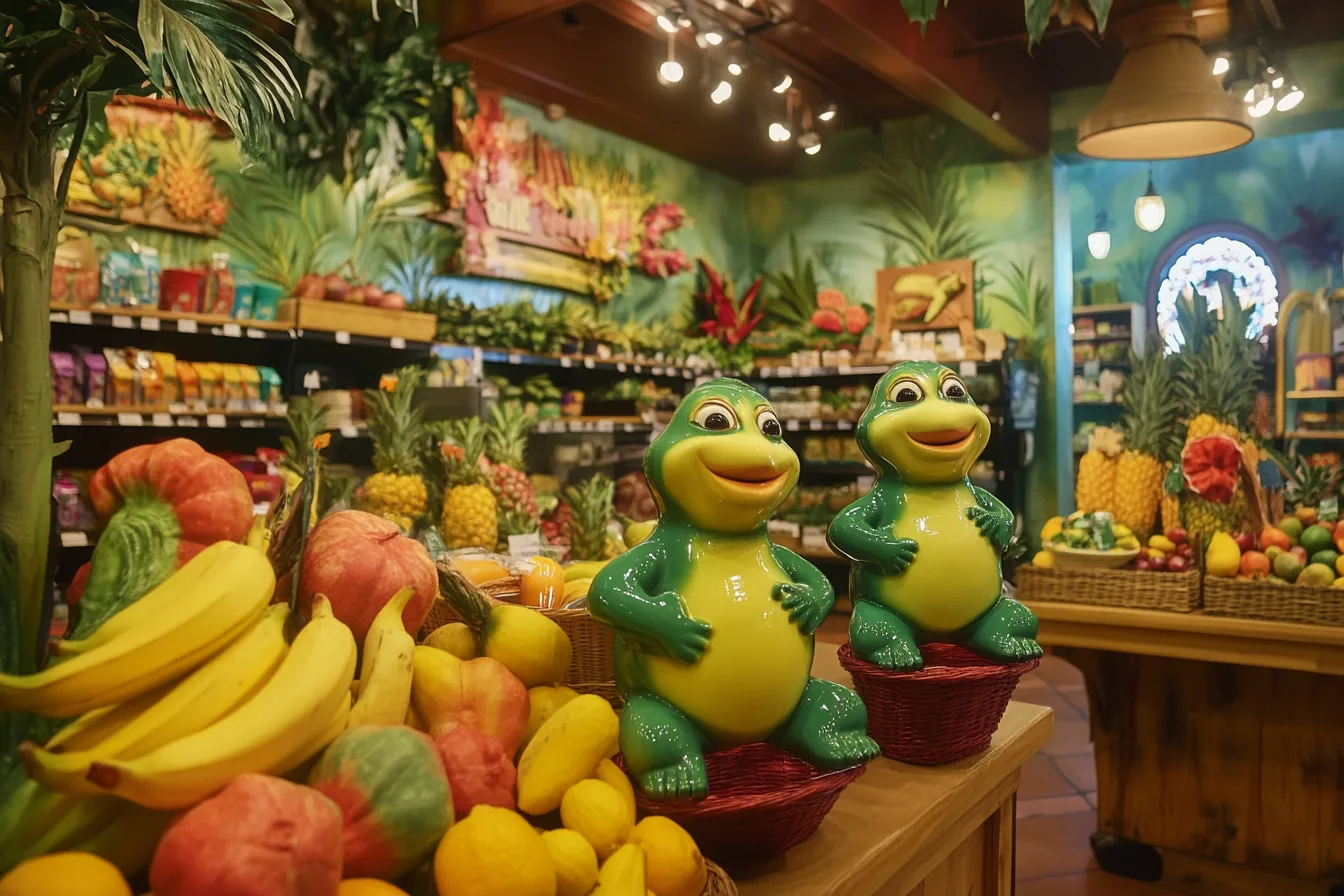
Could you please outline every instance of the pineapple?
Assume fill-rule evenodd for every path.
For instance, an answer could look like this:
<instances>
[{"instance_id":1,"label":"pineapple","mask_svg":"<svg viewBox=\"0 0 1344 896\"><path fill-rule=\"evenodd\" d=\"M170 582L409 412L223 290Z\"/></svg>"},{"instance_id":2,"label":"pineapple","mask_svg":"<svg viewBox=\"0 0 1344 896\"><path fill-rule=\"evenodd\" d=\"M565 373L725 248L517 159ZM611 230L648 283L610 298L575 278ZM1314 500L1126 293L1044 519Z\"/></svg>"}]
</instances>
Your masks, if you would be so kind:
<instances>
[{"instance_id":1,"label":"pineapple","mask_svg":"<svg viewBox=\"0 0 1344 896\"><path fill-rule=\"evenodd\" d=\"M489 477L480 464L486 431L478 418L454 421L451 432L456 445L445 449L448 489L443 502L442 531L449 547L455 549L474 547L493 551L497 545L499 525L496 498L488 485Z\"/></svg>"},{"instance_id":2,"label":"pineapple","mask_svg":"<svg viewBox=\"0 0 1344 896\"><path fill-rule=\"evenodd\" d=\"M1089 449L1080 460L1077 478L1076 497L1077 509L1085 513L1114 510L1115 501L1116 473L1123 444L1123 435L1110 427L1098 426L1089 436Z\"/></svg>"},{"instance_id":3,"label":"pineapple","mask_svg":"<svg viewBox=\"0 0 1344 896\"><path fill-rule=\"evenodd\" d=\"M401 525L407 519L414 520L425 514L428 496L418 444L425 432L421 409L412 407L415 389L423 381L424 372L414 368L403 368L393 377L387 377L382 385L391 387L365 391L364 400L370 411L369 430L373 443L373 464L376 472L365 481L361 495L365 511L391 519Z\"/></svg>"},{"instance_id":4,"label":"pineapple","mask_svg":"<svg viewBox=\"0 0 1344 896\"><path fill-rule=\"evenodd\" d=\"M1121 422L1126 446L1117 463L1115 475L1115 500L1113 510L1115 521L1126 526L1143 540L1151 534L1161 496L1164 461L1174 450L1173 438L1179 403L1172 389L1172 366L1158 344L1151 342L1144 356L1139 358L1131 352L1131 375L1125 385L1123 414Z\"/></svg>"},{"instance_id":5,"label":"pineapple","mask_svg":"<svg viewBox=\"0 0 1344 896\"><path fill-rule=\"evenodd\" d=\"M609 550L607 525L613 514L614 482L605 475L596 474L579 486L571 486L566 489L566 500L573 514L568 527L571 546L571 559L576 561L605 559Z\"/></svg>"},{"instance_id":6,"label":"pineapple","mask_svg":"<svg viewBox=\"0 0 1344 896\"><path fill-rule=\"evenodd\" d=\"M162 193L172 215L181 221L194 222L210 218L213 222L224 217L215 206L227 207L227 201L216 191L214 178L209 169L212 128L207 122L180 116L174 118L173 127L164 139L161 158L163 175Z\"/></svg>"},{"instance_id":7,"label":"pineapple","mask_svg":"<svg viewBox=\"0 0 1344 896\"><path fill-rule=\"evenodd\" d=\"M1290 472L1284 494L1287 504L1295 510L1300 507L1317 508L1322 500L1337 493L1340 482L1340 471L1337 466L1313 464L1306 456L1299 454L1293 457L1293 468Z\"/></svg>"},{"instance_id":8,"label":"pineapple","mask_svg":"<svg viewBox=\"0 0 1344 896\"><path fill-rule=\"evenodd\" d=\"M517 401L494 405L491 411L491 422L487 428L485 439L485 453L491 464L490 471L494 492L501 513L509 514L523 526L532 525L520 531L536 531L537 509L534 489L525 469L524 459L528 431L535 422L534 415L525 414Z\"/></svg>"},{"instance_id":9,"label":"pineapple","mask_svg":"<svg viewBox=\"0 0 1344 896\"><path fill-rule=\"evenodd\" d=\"M311 457L316 450L313 442L326 431L327 412L325 407L318 405L308 396L295 396L289 403L286 418L291 433L281 437L281 447L285 455L279 468L288 493L294 493L301 483ZM317 522L320 499L325 471L325 461L319 453L316 460L317 473L310 525Z\"/></svg>"}]
</instances>

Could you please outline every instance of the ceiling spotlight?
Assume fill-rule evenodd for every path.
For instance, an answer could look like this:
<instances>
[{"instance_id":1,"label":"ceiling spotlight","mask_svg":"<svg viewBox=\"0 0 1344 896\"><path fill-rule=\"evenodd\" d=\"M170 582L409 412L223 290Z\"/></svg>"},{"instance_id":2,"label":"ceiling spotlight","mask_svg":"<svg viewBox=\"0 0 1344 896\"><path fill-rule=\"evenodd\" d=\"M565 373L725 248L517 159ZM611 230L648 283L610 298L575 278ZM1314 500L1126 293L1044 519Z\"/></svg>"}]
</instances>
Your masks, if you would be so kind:
<instances>
[{"instance_id":1,"label":"ceiling spotlight","mask_svg":"<svg viewBox=\"0 0 1344 896\"><path fill-rule=\"evenodd\" d=\"M708 31L703 34L704 41L711 46L717 46L721 44L723 40L723 36L716 31Z\"/></svg>"},{"instance_id":2,"label":"ceiling spotlight","mask_svg":"<svg viewBox=\"0 0 1344 896\"><path fill-rule=\"evenodd\" d=\"M728 63L727 69L730 75L735 77L741 75L744 69L742 65L736 59Z\"/></svg>"},{"instance_id":3,"label":"ceiling spotlight","mask_svg":"<svg viewBox=\"0 0 1344 896\"><path fill-rule=\"evenodd\" d=\"M772 88L773 92L778 94L782 94L789 89L793 82L790 74L785 73L782 77Z\"/></svg>"},{"instance_id":4,"label":"ceiling spotlight","mask_svg":"<svg viewBox=\"0 0 1344 896\"><path fill-rule=\"evenodd\" d=\"M670 34L675 34L679 29L677 24L665 14L661 14L657 16L656 21L660 29Z\"/></svg>"},{"instance_id":5,"label":"ceiling spotlight","mask_svg":"<svg viewBox=\"0 0 1344 896\"><path fill-rule=\"evenodd\" d=\"M1304 92L1295 84L1291 84L1287 93L1282 96L1278 101L1276 105L1277 111L1286 112L1298 106L1305 97Z\"/></svg>"},{"instance_id":6,"label":"ceiling spotlight","mask_svg":"<svg viewBox=\"0 0 1344 896\"><path fill-rule=\"evenodd\" d=\"M750 9L754 4L756 0L740 0L740 5L745 9Z\"/></svg>"},{"instance_id":7,"label":"ceiling spotlight","mask_svg":"<svg viewBox=\"0 0 1344 896\"><path fill-rule=\"evenodd\" d=\"M1136 224L1140 229L1146 232L1155 232L1161 227L1165 220L1165 204L1163 198L1156 192L1153 180L1152 167L1150 163L1148 182L1146 192L1135 200L1134 213Z\"/></svg>"},{"instance_id":8,"label":"ceiling spotlight","mask_svg":"<svg viewBox=\"0 0 1344 896\"><path fill-rule=\"evenodd\" d=\"M821 144L817 142L817 144L807 147L804 150L805 153L809 155L814 155L820 152L821 148Z\"/></svg>"},{"instance_id":9,"label":"ceiling spotlight","mask_svg":"<svg viewBox=\"0 0 1344 896\"><path fill-rule=\"evenodd\" d=\"M1230 68L1230 61L1228 55L1219 55L1213 60L1212 69L1213 76L1221 76L1227 72Z\"/></svg>"},{"instance_id":10,"label":"ceiling spotlight","mask_svg":"<svg viewBox=\"0 0 1344 896\"><path fill-rule=\"evenodd\" d=\"M1268 85L1262 82L1255 85L1247 91L1243 100L1249 105L1248 114L1254 118L1260 118L1272 111L1275 104L1275 98Z\"/></svg>"},{"instance_id":11,"label":"ceiling spotlight","mask_svg":"<svg viewBox=\"0 0 1344 896\"><path fill-rule=\"evenodd\" d=\"M1094 231L1088 234L1087 239L1088 250L1092 257L1099 260L1107 257L1111 247L1111 235L1107 228L1107 216L1105 212L1099 212L1096 217L1096 221Z\"/></svg>"},{"instance_id":12,"label":"ceiling spotlight","mask_svg":"<svg viewBox=\"0 0 1344 896\"><path fill-rule=\"evenodd\" d=\"M1271 87L1276 90L1281 88L1284 84L1285 80L1283 76L1281 75L1275 77L1271 82Z\"/></svg>"},{"instance_id":13,"label":"ceiling spotlight","mask_svg":"<svg viewBox=\"0 0 1344 896\"><path fill-rule=\"evenodd\" d=\"M809 155L815 154L820 151L821 145L821 140L818 134L814 131L809 130L802 134L798 139L797 143Z\"/></svg>"},{"instance_id":14,"label":"ceiling spotlight","mask_svg":"<svg viewBox=\"0 0 1344 896\"><path fill-rule=\"evenodd\" d=\"M713 103L718 104L722 104L730 98L732 93L732 86L727 80L721 80L711 93L710 97Z\"/></svg>"},{"instance_id":15,"label":"ceiling spotlight","mask_svg":"<svg viewBox=\"0 0 1344 896\"><path fill-rule=\"evenodd\" d=\"M769 126L768 131L768 135L771 141L780 143L788 141L791 137L791 132L789 128L780 122L772 122Z\"/></svg>"},{"instance_id":16,"label":"ceiling spotlight","mask_svg":"<svg viewBox=\"0 0 1344 896\"><path fill-rule=\"evenodd\" d=\"M660 65L658 73L660 81L665 85L679 82L682 78L684 73L681 64L671 59L665 61Z\"/></svg>"},{"instance_id":17,"label":"ceiling spotlight","mask_svg":"<svg viewBox=\"0 0 1344 896\"><path fill-rule=\"evenodd\" d=\"M691 28L693 25L692 21L684 15L679 15L676 23L678 28L681 29Z\"/></svg>"},{"instance_id":18,"label":"ceiling spotlight","mask_svg":"<svg viewBox=\"0 0 1344 896\"><path fill-rule=\"evenodd\" d=\"M1265 70L1266 77L1271 79L1270 85L1273 89L1277 89L1283 86L1284 78L1282 74L1273 66L1267 66Z\"/></svg>"},{"instance_id":19,"label":"ceiling spotlight","mask_svg":"<svg viewBox=\"0 0 1344 896\"><path fill-rule=\"evenodd\" d=\"M819 121L828 122L834 119L837 113L837 107L833 104L829 104L819 113L818 117Z\"/></svg>"}]
</instances>

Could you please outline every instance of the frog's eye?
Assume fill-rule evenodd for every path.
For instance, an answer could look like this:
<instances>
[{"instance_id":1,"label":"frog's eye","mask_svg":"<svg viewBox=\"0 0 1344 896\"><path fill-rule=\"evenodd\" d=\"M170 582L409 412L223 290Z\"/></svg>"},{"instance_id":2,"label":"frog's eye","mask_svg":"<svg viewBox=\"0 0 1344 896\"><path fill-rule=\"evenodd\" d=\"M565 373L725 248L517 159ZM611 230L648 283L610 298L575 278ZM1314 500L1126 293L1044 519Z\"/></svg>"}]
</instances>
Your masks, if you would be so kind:
<instances>
[{"instance_id":1,"label":"frog's eye","mask_svg":"<svg viewBox=\"0 0 1344 896\"><path fill-rule=\"evenodd\" d=\"M922 387L915 380L898 380L891 388L889 392L889 400L895 403L904 405L916 403L923 399L924 395Z\"/></svg>"},{"instance_id":2,"label":"frog's eye","mask_svg":"<svg viewBox=\"0 0 1344 896\"><path fill-rule=\"evenodd\" d=\"M736 426L738 422L734 411L724 403L716 401L708 401L695 410L691 418L692 423L698 427L712 431L722 431L731 429Z\"/></svg>"},{"instance_id":3,"label":"frog's eye","mask_svg":"<svg viewBox=\"0 0 1344 896\"><path fill-rule=\"evenodd\" d=\"M957 401L965 401L968 397L968 392L963 382L958 378L954 376L949 376L943 380L940 387L942 395L945 399Z\"/></svg>"},{"instance_id":4,"label":"frog's eye","mask_svg":"<svg viewBox=\"0 0 1344 896\"><path fill-rule=\"evenodd\" d=\"M768 437L777 438L782 436L782 426L775 412L769 408L762 408L757 415L757 424L762 433Z\"/></svg>"}]
</instances>

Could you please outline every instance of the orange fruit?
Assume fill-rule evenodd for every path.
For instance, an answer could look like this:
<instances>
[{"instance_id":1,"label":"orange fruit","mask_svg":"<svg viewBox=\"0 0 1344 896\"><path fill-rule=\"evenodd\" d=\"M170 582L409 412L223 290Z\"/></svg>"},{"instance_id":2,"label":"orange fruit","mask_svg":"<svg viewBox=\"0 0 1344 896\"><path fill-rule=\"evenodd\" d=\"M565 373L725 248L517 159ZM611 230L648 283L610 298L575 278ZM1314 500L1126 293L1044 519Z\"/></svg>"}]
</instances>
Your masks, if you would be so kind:
<instances>
[{"instance_id":1,"label":"orange fruit","mask_svg":"<svg viewBox=\"0 0 1344 896\"><path fill-rule=\"evenodd\" d=\"M555 607L562 601L565 585L565 572L558 562L548 557L534 557L529 561L533 564L532 569L522 575L520 586L520 603L524 606L549 609Z\"/></svg>"},{"instance_id":2,"label":"orange fruit","mask_svg":"<svg viewBox=\"0 0 1344 896\"><path fill-rule=\"evenodd\" d=\"M463 557L451 559L452 566L467 579L478 586L491 581L506 578L510 575L509 571L498 562L484 557Z\"/></svg>"}]
</instances>

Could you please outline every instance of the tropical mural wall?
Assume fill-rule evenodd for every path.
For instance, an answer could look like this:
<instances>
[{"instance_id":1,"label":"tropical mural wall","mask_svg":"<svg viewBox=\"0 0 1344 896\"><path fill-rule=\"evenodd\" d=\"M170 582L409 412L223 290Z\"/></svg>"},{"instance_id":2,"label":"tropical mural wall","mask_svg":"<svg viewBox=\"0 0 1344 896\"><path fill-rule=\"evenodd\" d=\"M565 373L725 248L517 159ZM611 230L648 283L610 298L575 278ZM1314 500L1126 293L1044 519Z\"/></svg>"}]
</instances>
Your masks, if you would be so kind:
<instances>
[{"instance_id":1,"label":"tropical mural wall","mask_svg":"<svg viewBox=\"0 0 1344 896\"><path fill-rule=\"evenodd\" d=\"M1053 379L1054 299L1052 257L1051 163L1047 157L1023 162L986 161L983 144L968 132L928 117L884 125L877 133L857 129L832 137L818 156L802 160L794 178L751 186L749 203L753 260L767 275L811 262L820 288L840 289L849 299L872 305L877 270L970 256L975 262L975 314L977 327L999 330L1020 340L1026 353L1039 362L1042 376L1034 457L1029 479L1028 532L1056 512ZM767 316L779 291L767 290Z\"/></svg>"}]
</instances>

